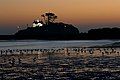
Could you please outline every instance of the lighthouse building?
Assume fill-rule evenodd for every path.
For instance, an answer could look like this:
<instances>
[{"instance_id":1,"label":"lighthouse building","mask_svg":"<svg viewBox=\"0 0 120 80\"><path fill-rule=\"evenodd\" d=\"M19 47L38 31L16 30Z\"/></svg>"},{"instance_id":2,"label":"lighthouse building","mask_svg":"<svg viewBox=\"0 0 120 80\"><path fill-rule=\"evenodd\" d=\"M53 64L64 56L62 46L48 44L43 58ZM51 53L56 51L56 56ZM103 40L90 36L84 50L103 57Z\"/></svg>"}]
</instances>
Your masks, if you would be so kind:
<instances>
[{"instance_id":1,"label":"lighthouse building","mask_svg":"<svg viewBox=\"0 0 120 80\"><path fill-rule=\"evenodd\" d=\"M31 27L39 27L43 26L43 22L39 20L34 20L33 22L33 26Z\"/></svg>"}]
</instances>

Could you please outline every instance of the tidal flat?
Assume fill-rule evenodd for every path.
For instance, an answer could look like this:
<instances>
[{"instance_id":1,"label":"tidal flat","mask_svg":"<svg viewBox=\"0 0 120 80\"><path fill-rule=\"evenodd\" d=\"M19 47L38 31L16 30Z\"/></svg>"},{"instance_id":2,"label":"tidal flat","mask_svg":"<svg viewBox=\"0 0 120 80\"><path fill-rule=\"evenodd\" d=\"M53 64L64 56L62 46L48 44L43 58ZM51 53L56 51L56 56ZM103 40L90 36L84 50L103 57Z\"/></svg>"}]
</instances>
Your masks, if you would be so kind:
<instances>
[{"instance_id":1,"label":"tidal flat","mask_svg":"<svg viewBox=\"0 0 120 80\"><path fill-rule=\"evenodd\" d=\"M7 54L6 55L6 50L2 50L2 54L0 56L0 79L11 80L9 79L16 80L62 80L60 79L69 80L77 79L82 80L113 80L120 79L120 48L91 48L83 47L81 48L61 48L43 49L32 49L12 50L8 50Z\"/></svg>"}]
</instances>

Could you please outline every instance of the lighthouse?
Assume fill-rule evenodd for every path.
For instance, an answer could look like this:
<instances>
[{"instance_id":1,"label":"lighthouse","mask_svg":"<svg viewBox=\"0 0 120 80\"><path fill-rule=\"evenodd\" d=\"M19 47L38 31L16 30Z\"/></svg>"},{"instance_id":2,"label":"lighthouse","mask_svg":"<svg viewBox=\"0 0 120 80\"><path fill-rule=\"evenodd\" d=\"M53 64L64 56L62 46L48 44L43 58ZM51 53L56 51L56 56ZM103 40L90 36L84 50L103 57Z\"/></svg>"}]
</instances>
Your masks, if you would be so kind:
<instances>
[{"instance_id":1,"label":"lighthouse","mask_svg":"<svg viewBox=\"0 0 120 80\"><path fill-rule=\"evenodd\" d=\"M34 20L33 22L33 26L31 27L39 27L43 26L43 22L39 20Z\"/></svg>"}]
</instances>

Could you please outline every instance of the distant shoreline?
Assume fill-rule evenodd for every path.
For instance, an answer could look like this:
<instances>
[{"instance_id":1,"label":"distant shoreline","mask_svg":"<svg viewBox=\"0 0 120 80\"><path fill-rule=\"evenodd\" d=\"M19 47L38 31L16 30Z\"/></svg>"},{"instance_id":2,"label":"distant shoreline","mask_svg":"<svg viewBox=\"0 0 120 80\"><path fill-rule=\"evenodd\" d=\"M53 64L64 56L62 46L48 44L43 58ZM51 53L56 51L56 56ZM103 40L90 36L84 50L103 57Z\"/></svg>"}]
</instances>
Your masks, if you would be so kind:
<instances>
[{"instance_id":1,"label":"distant shoreline","mask_svg":"<svg viewBox=\"0 0 120 80\"><path fill-rule=\"evenodd\" d=\"M0 35L0 41L2 41L7 40L5 41L10 40L12 41L17 40L53 40L51 41L58 40L120 40L120 38L115 39L117 38L113 39L115 38L111 39L107 38L109 39L93 39L95 38L91 39L93 38L89 39L90 38L86 39L82 38L83 39L79 38L80 37L73 39L75 38L71 39L63 39L65 38L61 39L56 39L58 38L54 39L49 39L45 38L47 39L43 38L45 39L41 38L38 39L34 38L33 39L31 38L26 39L28 38L23 39L25 38L21 39L18 39L13 36L15 35Z\"/></svg>"},{"instance_id":2,"label":"distant shoreline","mask_svg":"<svg viewBox=\"0 0 120 80\"><path fill-rule=\"evenodd\" d=\"M19 31L17 35L16 34L10 35L0 35L0 40L120 40L120 28L106 28L92 29L90 30L86 33L80 33L76 32L78 33L74 35L75 34L69 34L68 32L68 34L60 32L59 34L57 33L48 32L50 33L42 32L44 33L40 32L39 34L39 28L30 28L30 32L29 30L30 34L27 33L27 32L29 29L29 28L26 29L21 31L24 31L24 35L23 33L19 33ZM37 29L38 33L33 34Z\"/></svg>"}]
</instances>

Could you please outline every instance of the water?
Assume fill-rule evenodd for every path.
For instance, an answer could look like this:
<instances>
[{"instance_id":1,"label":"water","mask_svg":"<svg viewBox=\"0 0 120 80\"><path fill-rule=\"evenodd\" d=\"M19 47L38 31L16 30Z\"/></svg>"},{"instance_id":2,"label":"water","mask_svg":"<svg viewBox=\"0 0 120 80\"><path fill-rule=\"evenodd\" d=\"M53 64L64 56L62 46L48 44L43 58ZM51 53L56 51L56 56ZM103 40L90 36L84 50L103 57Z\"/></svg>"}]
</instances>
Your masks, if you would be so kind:
<instances>
[{"instance_id":1,"label":"water","mask_svg":"<svg viewBox=\"0 0 120 80\"><path fill-rule=\"evenodd\" d=\"M41 40L19 40L13 41L9 40L7 41L0 41L0 49L31 49L35 48L33 49L46 48L57 48L72 47L81 47L88 46L86 47L91 46L98 46L107 44L111 44L117 42L119 42L119 40L72 40L66 41L68 40L64 41L55 41Z\"/></svg>"}]
</instances>

